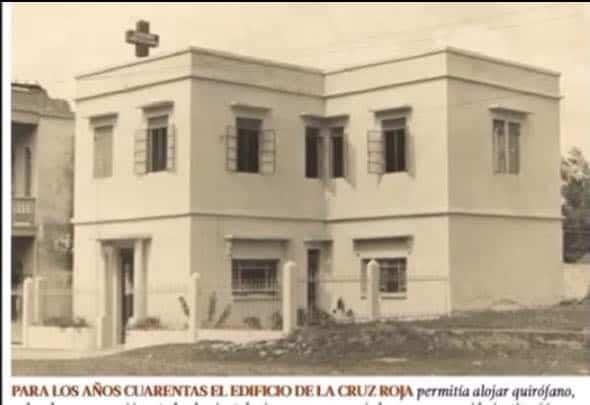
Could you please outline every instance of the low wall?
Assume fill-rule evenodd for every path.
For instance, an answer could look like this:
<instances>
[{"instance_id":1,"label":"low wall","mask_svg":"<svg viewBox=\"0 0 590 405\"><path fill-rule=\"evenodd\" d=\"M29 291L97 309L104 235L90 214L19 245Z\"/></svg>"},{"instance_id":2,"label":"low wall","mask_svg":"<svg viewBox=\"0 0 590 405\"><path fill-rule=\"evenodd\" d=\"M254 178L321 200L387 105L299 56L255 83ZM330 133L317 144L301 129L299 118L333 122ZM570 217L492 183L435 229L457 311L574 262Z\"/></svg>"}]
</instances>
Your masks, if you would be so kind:
<instances>
[{"instance_id":1,"label":"low wall","mask_svg":"<svg viewBox=\"0 0 590 405\"><path fill-rule=\"evenodd\" d=\"M26 348L39 349L68 350L83 351L90 351L96 349L96 336L94 328L85 327L81 328L50 326L42 326L32 325L22 329L27 335L26 344Z\"/></svg>"},{"instance_id":2,"label":"low wall","mask_svg":"<svg viewBox=\"0 0 590 405\"><path fill-rule=\"evenodd\" d=\"M582 299L590 293L590 264L563 264L563 275L564 279L563 298L566 299Z\"/></svg>"}]
</instances>

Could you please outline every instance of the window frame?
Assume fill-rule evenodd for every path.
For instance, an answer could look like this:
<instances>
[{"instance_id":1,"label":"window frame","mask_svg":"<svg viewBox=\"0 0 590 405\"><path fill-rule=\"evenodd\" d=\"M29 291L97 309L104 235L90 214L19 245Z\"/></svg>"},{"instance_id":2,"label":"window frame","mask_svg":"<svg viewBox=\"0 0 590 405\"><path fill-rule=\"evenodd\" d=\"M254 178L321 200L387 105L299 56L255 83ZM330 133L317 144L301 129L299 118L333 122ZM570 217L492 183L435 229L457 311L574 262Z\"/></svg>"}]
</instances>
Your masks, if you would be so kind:
<instances>
[{"instance_id":1,"label":"window frame","mask_svg":"<svg viewBox=\"0 0 590 405\"><path fill-rule=\"evenodd\" d=\"M170 114L167 112L163 112L158 114L154 114L146 117L147 124L146 133L146 173L156 173L168 171L168 155L170 124ZM160 160L157 168L154 167L154 137L161 136L164 140L164 142L160 144L159 155ZM157 124L151 124L156 120L164 118L165 116L165 125Z\"/></svg>"},{"instance_id":2,"label":"window frame","mask_svg":"<svg viewBox=\"0 0 590 405\"><path fill-rule=\"evenodd\" d=\"M330 160L329 161L329 174L331 179L346 178L346 135L345 131L346 129L345 125L340 123L338 124L327 125L327 134L329 145L328 144ZM339 174L336 176L336 165L335 140L340 139L340 157L339 161L340 163ZM334 133L338 131L339 133Z\"/></svg>"},{"instance_id":3,"label":"window frame","mask_svg":"<svg viewBox=\"0 0 590 405\"><path fill-rule=\"evenodd\" d=\"M322 128L318 125L305 125L305 178L312 179L321 179L323 176L323 166L324 162L323 155L323 138L321 132ZM315 175L310 174L310 167L314 166L312 161L310 164L308 151L312 148L315 149ZM310 133L310 131L314 131L315 133Z\"/></svg>"},{"instance_id":4,"label":"window frame","mask_svg":"<svg viewBox=\"0 0 590 405\"><path fill-rule=\"evenodd\" d=\"M264 122L262 118L255 118L241 115L235 117L236 139L236 162L235 173L256 174L261 172L261 140ZM248 144L248 155L243 159L246 159L246 167L241 166L244 164L241 155L242 147L241 138L247 137L251 138L244 144ZM246 121L257 122L257 129L249 128L239 124ZM252 148L251 140L255 140L256 147ZM255 157L255 161L251 161L249 160ZM255 149L255 153L251 150Z\"/></svg>"},{"instance_id":5,"label":"window frame","mask_svg":"<svg viewBox=\"0 0 590 405\"><path fill-rule=\"evenodd\" d=\"M236 298L247 297L255 297L280 298L279 266L280 260L272 258L262 258L258 259L246 258L232 258L231 263L231 287L232 297ZM264 270L264 288L244 288L243 273L249 271L259 271Z\"/></svg>"},{"instance_id":6,"label":"window frame","mask_svg":"<svg viewBox=\"0 0 590 405\"><path fill-rule=\"evenodd\" d=\"M114 153L114 133L115 127L114 123L106 123L102 124L93 126L93 179L102 179L109 178L113 176ZM110 131L108 134L110 136L110 149L109 153L110 159L110 172L106 173L105 167L101 167L103 172L99 173L97 165L98 160L97 151L97 138L106 136L107 134L97 134L97 130L101 130L109 127Z\"/></svg>"},{"instance_id":7,"label":"window frame","mask_svg":"<svg viewBox=\"0 0 590 405\"><path fill-rule=\"evenodd\" d=\"M402 114L400 115L380 117L380 122L382 138L383 158L383 174L399 173L408 172L408 119L407 114ZM403 162L399 162L398 148L400 148L399 141L395 141L400 137L400 131L402 131L403 143L401 146L403 159ZM390 137L392 138L393 152L392 163L388 158L389 154L388 141ZM400 121L403 120L403 124L388 125L387 122Z\"/></svg>"},{"instance_id":8,"label":"window frame","mask_svg":"<svg viewBox=\"0 0 590 405\"><path fill-rule=\"evenodd\" d=\"M407 298L408 292L408 257L403 255L389 256L384 255L379 257L363 257L361 261L361 277L360 281L361 299L366 299L368 290L367 264L372 260L376 260L379 265L379 291L378 293L380 297L385 299L390 298ZM382 288L382 276L384 267L383 264L385 262L403 263L403 285L404 289L400 289L400 291L384 291Z\"/></svg>"},{"instance_id":9,"label":"window frame","mask_svg":"<svg viewBox=\"0 0 590 405\"><path fill-rule=\"evenodd\" d=\"M492 116L492 157L493 173L499 175L509 175L516 176L520 175L522 167L521 163L522 159L522 138L524 123L523 119L513 115L503 114L496 114ZM496 122L501 122L504 139L502 147L500 149L498 134L496 127ZM516 138L516 151L515 155L511 154L512 150L511 143ZM511 126L518 128L516 135L510 130ZM500 151L504 156L503 165L500 164Z\"/></svg>"}]
</instances>

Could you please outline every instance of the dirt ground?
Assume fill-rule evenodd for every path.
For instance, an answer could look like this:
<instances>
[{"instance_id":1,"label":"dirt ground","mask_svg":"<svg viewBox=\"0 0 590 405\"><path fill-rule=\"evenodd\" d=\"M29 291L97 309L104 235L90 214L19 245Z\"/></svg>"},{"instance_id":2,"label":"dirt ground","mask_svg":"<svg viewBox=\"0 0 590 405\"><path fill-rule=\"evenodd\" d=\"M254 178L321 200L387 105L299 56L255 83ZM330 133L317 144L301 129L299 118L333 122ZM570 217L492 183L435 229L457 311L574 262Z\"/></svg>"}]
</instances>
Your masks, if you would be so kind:
<instances>
[{"instance_id":1,"label":"dirt ground","mask_svg":"<svg viewBox=\"0 0 590 405\"><path fill-rule=\"evenodd\" d=\"M582 328L589 326L590 304L577 304L546 309L492 313L476 313L463 316L429 321L405 322L380 322L360 324L327 324L301 329L286 339L242 345L223 342L204 342L151 347L95 359L63 360L13 360L13 375L276 375L506 375L590 375L590 348L583 343Z\"/></svg>"}]
</instances>

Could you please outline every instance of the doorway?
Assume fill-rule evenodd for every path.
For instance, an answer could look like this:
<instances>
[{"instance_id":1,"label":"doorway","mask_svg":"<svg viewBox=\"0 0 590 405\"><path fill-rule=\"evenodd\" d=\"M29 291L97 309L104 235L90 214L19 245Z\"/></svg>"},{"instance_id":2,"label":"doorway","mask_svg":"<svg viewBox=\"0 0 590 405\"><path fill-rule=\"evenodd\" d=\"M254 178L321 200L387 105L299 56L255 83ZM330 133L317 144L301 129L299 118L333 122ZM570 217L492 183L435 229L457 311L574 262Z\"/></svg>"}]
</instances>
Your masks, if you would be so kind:
<instances>
[{"instance_id":1,"label":"doorway","mask_svg":"<svg viewBox=\"0 0 590 405\"><path fill-rule=\"evenodd\" d=\"M317 304L318 294L318 281L319 265L320 253L319 249L309 249L307 253L307 266L308 270L307 285L307 293L308 323L315 323L318 319L318 308Z\"/></svg>"},{"instance_id":2,"label":"doorway","mask_svg":"<svg viewBox=\"0 0 590 405\"><path fill-rule=\"evenodd\" d=\"M121 301L121 332L120 339L121 343L125 343L126 330L130 320L133 316L134 284L134 250L131 248L121 248L119 254L120 258L121 280L120 287Z\"/></svg>"}]
</instances>

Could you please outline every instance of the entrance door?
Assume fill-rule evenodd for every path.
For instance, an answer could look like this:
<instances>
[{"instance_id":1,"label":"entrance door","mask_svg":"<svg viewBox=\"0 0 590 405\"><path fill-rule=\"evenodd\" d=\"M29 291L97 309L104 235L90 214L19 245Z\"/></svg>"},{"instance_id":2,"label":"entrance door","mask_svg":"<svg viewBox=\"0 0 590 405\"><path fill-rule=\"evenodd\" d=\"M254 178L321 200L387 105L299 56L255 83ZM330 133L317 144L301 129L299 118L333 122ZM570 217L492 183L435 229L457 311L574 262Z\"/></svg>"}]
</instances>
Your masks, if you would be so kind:
<instances>
[{"instance_id":1,"label":"entrance door","mask_svg":"<svg viewBox=\"0 0 590 405\"><path fill-rule=\"evenodd\" d=\"M121 313L122 319L121 326L121 343L125 343L125 333L129 320L133 315L133 302L134 280L134 250L129 248L120 249L121 271Z\"/></svg>"},{"instance_id":2,"label":"entrance door","mask_svg":"<svg viewBox=\"0 0 590 405\"><path fill-rule=\"evenodd\" d=\"M308 322L312 323L316 321L318 317L317 302L318 279L320 251L317 249L309 249L307 257L308 264L307 291Z\"/></svg>"}]
</instances>

